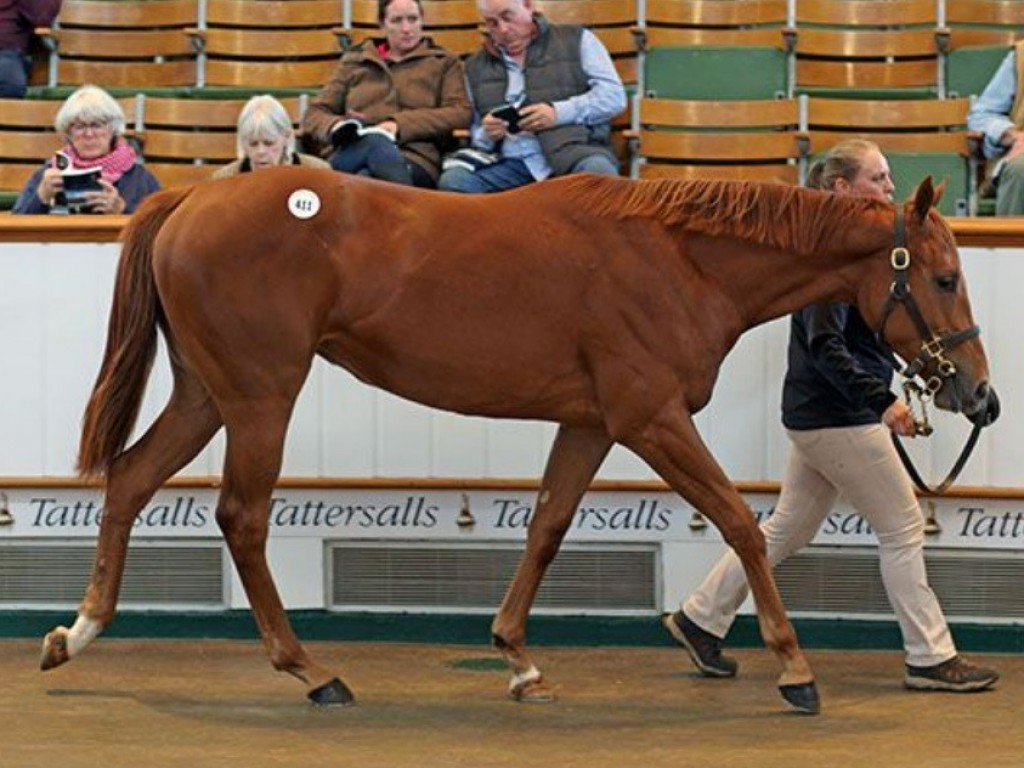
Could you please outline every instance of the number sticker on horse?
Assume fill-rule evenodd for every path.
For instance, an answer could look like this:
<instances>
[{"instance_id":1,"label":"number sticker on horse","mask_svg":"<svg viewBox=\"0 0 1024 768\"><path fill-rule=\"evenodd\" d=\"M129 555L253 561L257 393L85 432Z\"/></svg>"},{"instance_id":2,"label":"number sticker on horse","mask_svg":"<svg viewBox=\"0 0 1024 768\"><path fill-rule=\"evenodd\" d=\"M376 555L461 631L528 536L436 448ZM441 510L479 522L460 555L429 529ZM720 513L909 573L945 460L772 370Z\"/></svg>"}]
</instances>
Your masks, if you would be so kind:
<instances>
[{"instance_id":1,"label":"number sticker on horse","mask_svg":"<svg viewBox=\"0 0 1024 768\"><path fill-rule=\"evenodd\" d=\"M320 209L321 203L319 196L313 191L308 189L298 189L289 196L287 204L289 210L292 215L299 219L309 219L316 215Z\"/></svg>"}]
</instances>

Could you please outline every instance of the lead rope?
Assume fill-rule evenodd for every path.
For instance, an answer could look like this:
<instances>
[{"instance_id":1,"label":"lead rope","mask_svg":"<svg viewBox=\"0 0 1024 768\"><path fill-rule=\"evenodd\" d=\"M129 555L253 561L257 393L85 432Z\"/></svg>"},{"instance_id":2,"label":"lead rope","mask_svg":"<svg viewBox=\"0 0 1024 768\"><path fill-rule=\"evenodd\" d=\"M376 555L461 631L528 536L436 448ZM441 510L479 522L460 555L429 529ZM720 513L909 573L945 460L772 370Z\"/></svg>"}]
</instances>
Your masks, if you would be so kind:
<instances>
[{"instance_id":1,"label":"lead rope","mask_svg":"<svg viewBox=\"0 0 1024 768\"><path fill-rule=\"evenodd\" d=\"M890 433L893 443L904 466L915 486L925 495L941 495L953 484L965 465L977 442L983 427L982 421L978 420L974 423L970 434L959 456L944 480L933 488L925 483L895 431ZM934 430L929 421L927 407L932 398L932 392L911 379L905 379L902 386L905 401L910 409L917 429L917 433L924 437L931 435ZM915 398L920 416L915 411Z\"/></svg>"}]
</instances>

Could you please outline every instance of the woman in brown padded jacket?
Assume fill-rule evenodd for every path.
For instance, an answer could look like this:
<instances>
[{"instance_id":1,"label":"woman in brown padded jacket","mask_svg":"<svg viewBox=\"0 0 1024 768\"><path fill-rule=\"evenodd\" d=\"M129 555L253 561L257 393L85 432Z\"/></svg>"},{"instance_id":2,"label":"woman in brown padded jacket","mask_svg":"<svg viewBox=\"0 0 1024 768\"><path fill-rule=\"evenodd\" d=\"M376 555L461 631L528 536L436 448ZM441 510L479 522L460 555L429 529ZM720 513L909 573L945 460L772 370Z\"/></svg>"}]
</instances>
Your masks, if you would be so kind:
<instances>
[{"instance_id":1,"label":"woman in brown padded jacket","mask_svg":"<svg viewBox=\"0 0 1024 768\"><path fill-rule=\"evenodd\" d=\"M423 36L421 6L418 0L378 0L378 16L385 38L368 40L344 54L333 76L311 103L302 124L304 135L322 150L334 169L349 173L363 173L381 179L424 187L434 187L439 174L442 150L455 129L468 127L471 117L461 61Z\"/></svg>"}]
</instances>

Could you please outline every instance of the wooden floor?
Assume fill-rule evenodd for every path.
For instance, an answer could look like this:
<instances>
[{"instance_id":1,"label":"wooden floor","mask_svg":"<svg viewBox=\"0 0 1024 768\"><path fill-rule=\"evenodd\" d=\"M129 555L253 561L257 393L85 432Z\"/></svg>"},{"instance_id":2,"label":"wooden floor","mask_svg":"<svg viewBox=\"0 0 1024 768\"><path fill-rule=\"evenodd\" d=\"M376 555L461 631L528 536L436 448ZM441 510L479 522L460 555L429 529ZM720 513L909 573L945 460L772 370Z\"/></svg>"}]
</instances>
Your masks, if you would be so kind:
<instances>
[{"instance_id":1,"label":"wooden floor","mask_svg":"<svg viewBox=\"0 0 1024 768\"><path fill-rule=\"evenodd\" d=\"M307 705L301 684L271 670L258 643L233 641L135 641L100 638L86 653L59 670L38 672L38 643L24 640L0 640L0 768L109 768L327 766L334 768L432 768L441 766L540 768L702 768L800 768L1024 766L1024 656L973 656L998 668L1003 676L995 691L968 695L912 693L902 688L902 656L895 652L811 651L824 703L820 717L790 714L775 689L775 661L764 651L738 651L742 675L733 681L696 678L683 652L675 648L537 649L535 659L558 689L560 701L549 705L519 705L504 698L507 676L486 647L311 642L310 650L337 669L358 695L356 707L325 710Z\"/></svg>"}]
</instances>

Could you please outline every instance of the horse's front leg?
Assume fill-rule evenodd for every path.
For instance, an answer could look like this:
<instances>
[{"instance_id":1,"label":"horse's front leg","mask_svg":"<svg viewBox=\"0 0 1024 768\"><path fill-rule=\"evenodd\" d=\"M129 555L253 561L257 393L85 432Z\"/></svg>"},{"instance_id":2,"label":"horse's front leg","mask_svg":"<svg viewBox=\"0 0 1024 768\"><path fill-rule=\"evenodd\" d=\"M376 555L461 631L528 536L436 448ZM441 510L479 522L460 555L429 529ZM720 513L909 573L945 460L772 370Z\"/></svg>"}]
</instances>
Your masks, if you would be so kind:
<instances>
[{"instance_id":1,"label":"horse's front leg","mask_svg":"<svg viewBox=\"0 0 1024 768\"><path fill-rule=\"evenodd\" d=\"M554 699L554 694L526 653L526 626L529 612L546 569L557 553L581 498L613 443L605 431L570 428L563 426L559 430L551 450L529 526L525 551L492 626L493 643L502 653L513 672L508 694L516 700L526 702L547 702Z\"/></svg>"},{"instance_id":2,"label":"horse's front leg","mask_svg":"<svg viewBox=\"0 0 1024 768\"><path fill-rule=\"evenodd\" d=\"M179 380L169 404L142 438L114 461L108 473L104 505L91 578L72 628L57 626L44 637L40 663L41 669L46 670L61 665L84 650L114 620L132 525L143 507L162 484L196 455L211 438L221 424L217 411L201 388Z\"/></svg>"},{"instance_id":3,"label":"horse's front leg","mask_svg":"<svg viewBox=\"0 0 1024 768\"><path fill-rule=\"evenodd\" d=\"M756 603L761 634L767 646L780 659L783 668L779 681L780 693L798 712L817 713L820 705L812 671L800 647L776 587L767 558L764 538L752 513L705 446L689 415L682 406L673 403L667 406L637 434L624 441L653 467L669 485L712 521L741 560Z\"/></svg>"},{"instance_id":4,"label":"horse's front leg","mask_svg":"<svg viewBox=\"0 0 1024 768\"><path fill-rule=\"evenodd\" d=\"M269 507L274 484L279 474L289 408L275 408L274 404L256 400L224 413L227 430L227 451L223 485L216 513L217 522L223 532L271 663L276 670L287 672L307 684L307 698L317 705L348 705L355 701L348 687L336 676L311 658L296 636L287 616L266 559L266 545L269 529Z\"/></svg>"}]
</instances>

